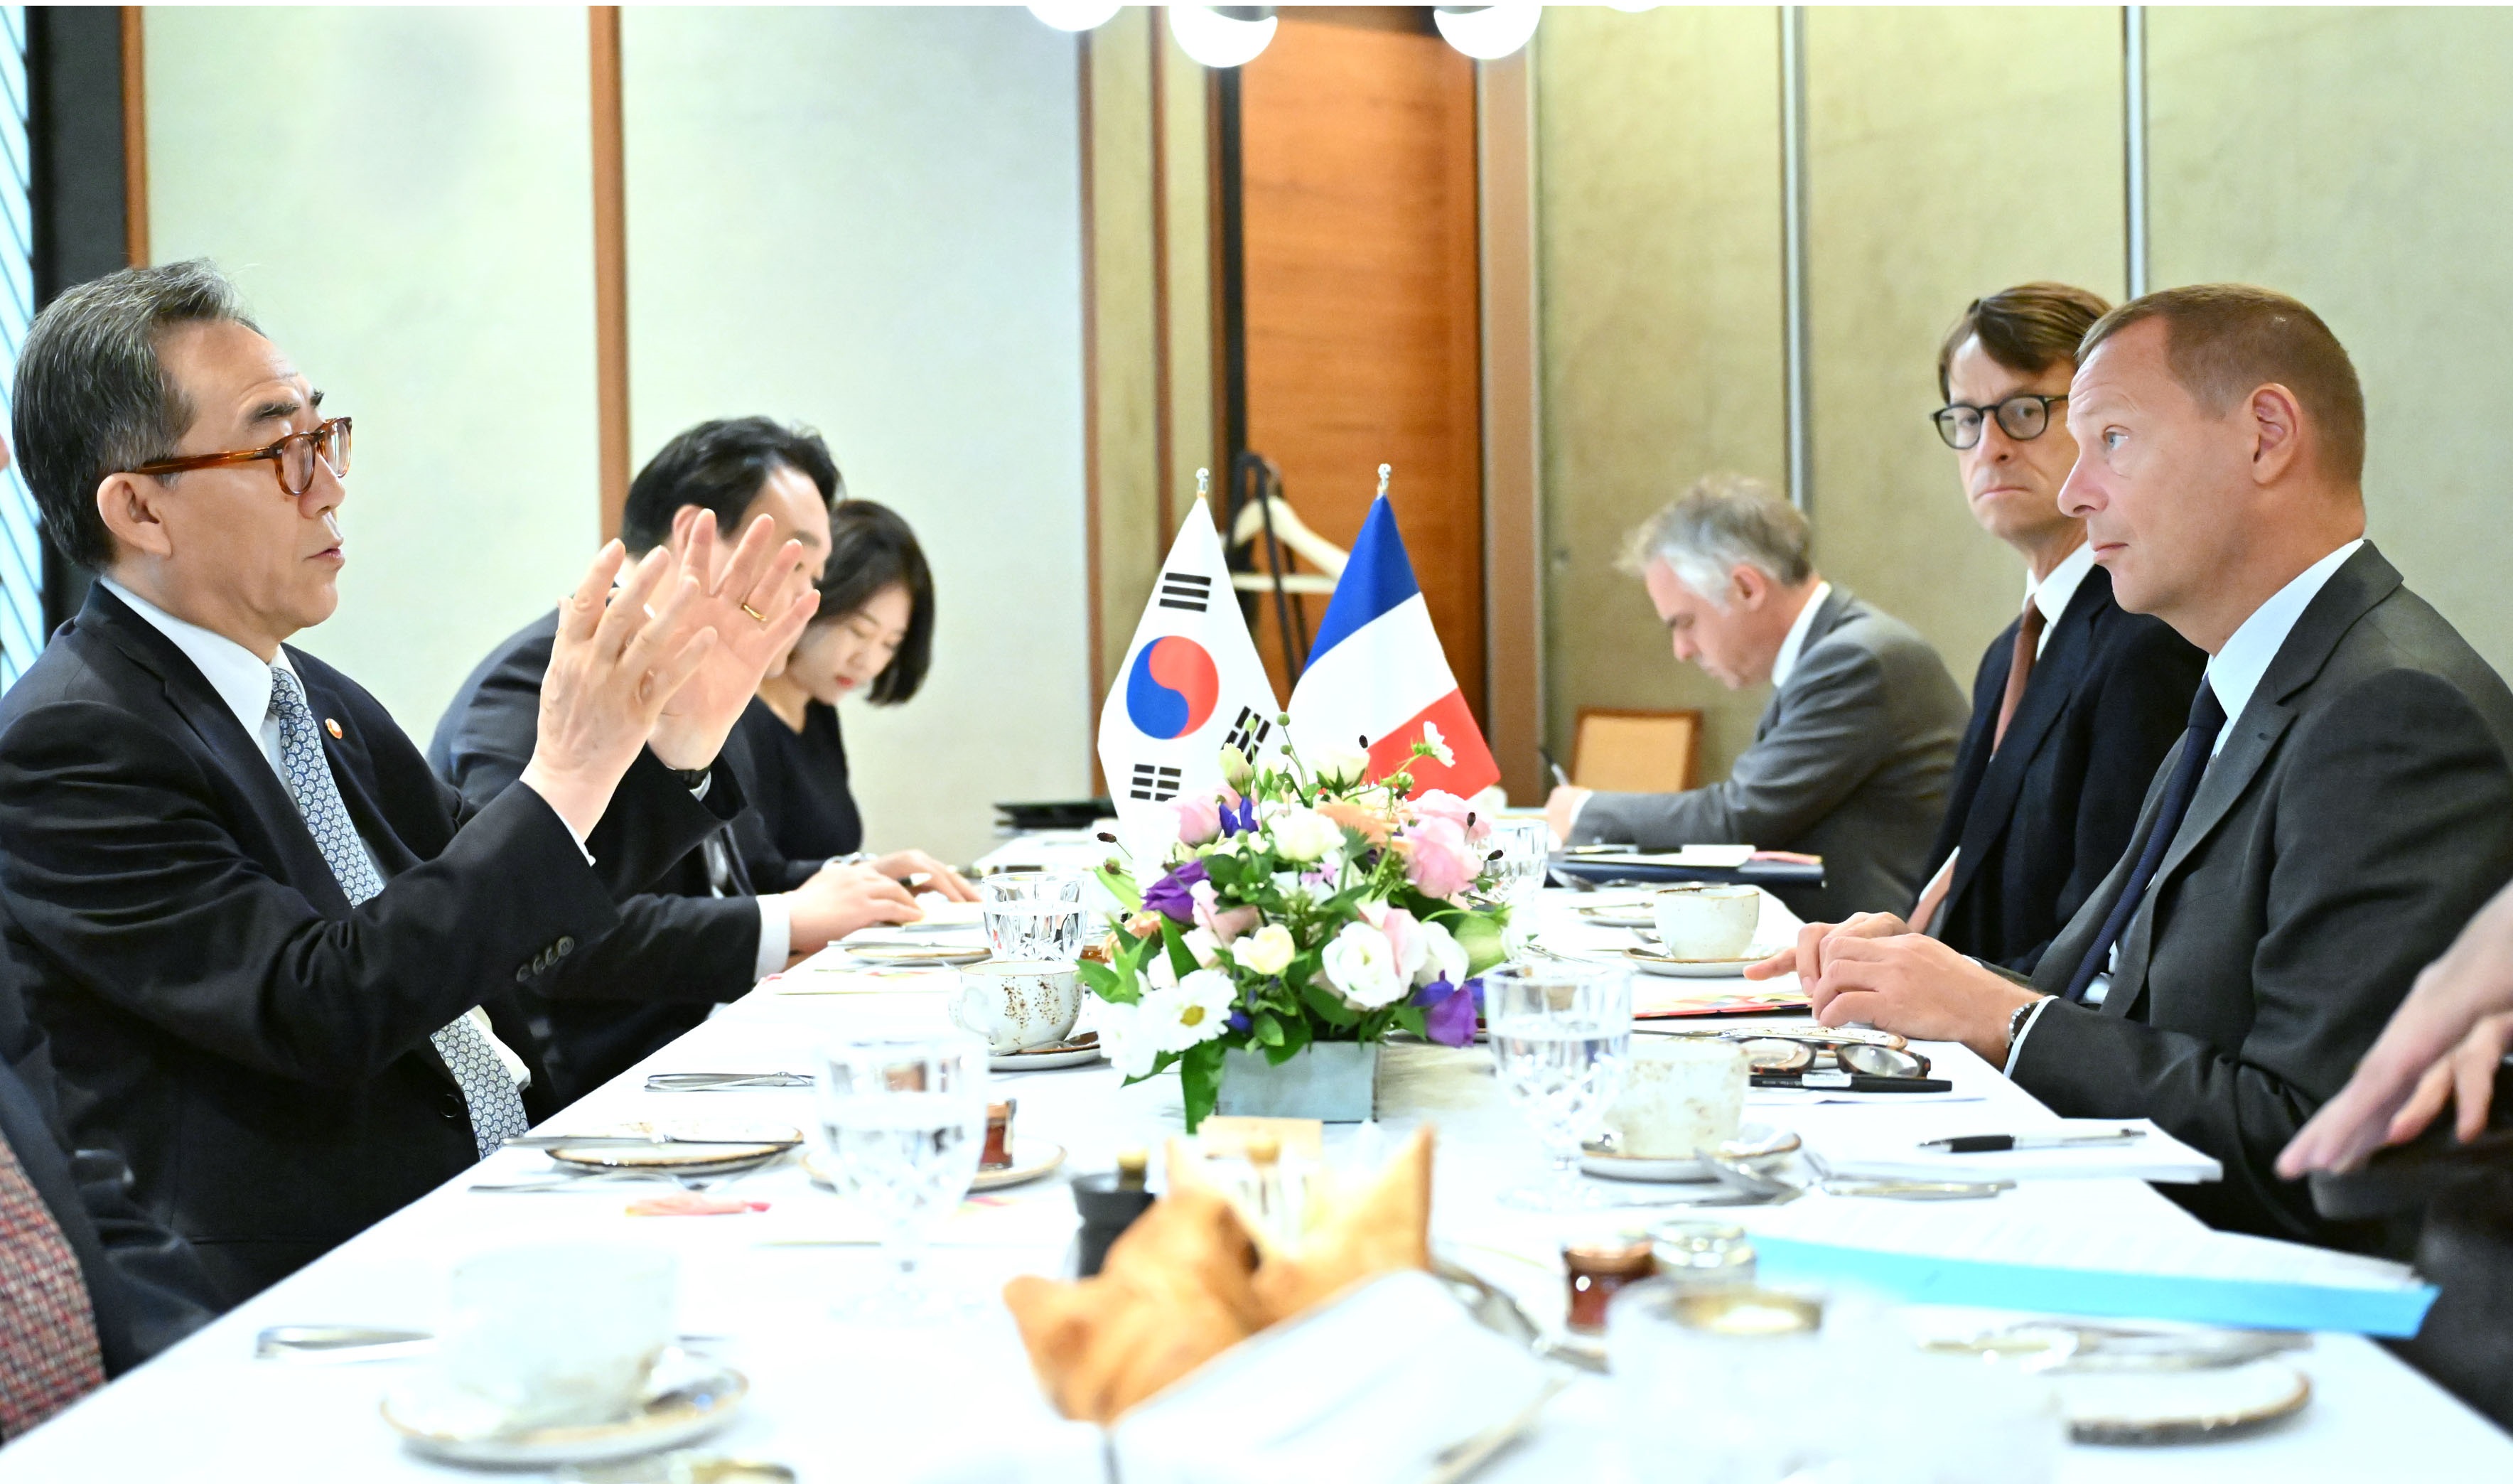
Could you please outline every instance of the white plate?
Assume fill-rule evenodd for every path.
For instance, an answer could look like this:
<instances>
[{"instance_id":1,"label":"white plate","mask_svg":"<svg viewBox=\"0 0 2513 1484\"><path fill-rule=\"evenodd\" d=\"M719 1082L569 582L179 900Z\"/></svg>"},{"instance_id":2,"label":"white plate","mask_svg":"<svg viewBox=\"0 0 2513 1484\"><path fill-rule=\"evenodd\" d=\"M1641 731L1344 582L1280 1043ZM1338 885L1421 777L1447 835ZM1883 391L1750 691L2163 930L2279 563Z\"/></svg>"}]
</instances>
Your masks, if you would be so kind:
<instances>
[{"instance_id":1,"label":"white plate","mask_svg":"<svg viewBox=\"0 0 2513 1484\"><path fill-rule=\"evenodd\" d=\"M2225 1369L2153 1372L2063 1372L2054 1376L2076 1443L2146 1445L2197 1441L2257 1426L2300 1410L2310 1398L2310 1380L2292 1366L2270 1358Z\"/></svg>"},{"instance_id":2,"label":"white plate","mask_svg":"<svg viewBox=\"0 0 2513 1484\"><path fill-rule=\"evenodd\" d=\"M842 944L843 951L859 961L885 966L905 967L934 966L963 966L982 961L990 957L990 949L984 944L903 943L876 943L860 944Z\"/></svg>"},{"instance_id":3,"label":"white plate","mask_svg":"<svg viewBox=\"0 0 2513 1484\"><path fill-rule=\"evenodd\" d=\"M718 1119L630 1121L592 1131L569 1131L586 1137L632 1137L658 1133L668 1138L711 1140L704 1144L607 1145L558 1145L545 1151L562 1166L591 1169L629 1169L659 1174L738 1173L772 1161L802 1143L803 1131L791 1125ZM722 1143L729 1140L753 1140L757 1143Z\"/></svg>"},{"instance_id":4,"label":"white plate","mask_svg":"<svg viewBox=\"0 0 2513 1484\"><path fill-rule=\"evenodd\" d=\"M989 1068L995 1071L1021 1071L1061 1068L1088 1064L1103 1060L1103 1053L1096 1041L1085 1044L1060 1043L1057 1046L1004 1054L990 1054Z\"/></svg>"},{"instance_id":5,"label":"white plate","mask_svg":"<svg viewBox=\"0 0 2513 1484\"><path fill-rule=\"evenodd\" d=\"M1646 903L1600 903L1575 906L1575 915L1595 926L1634 929L1653 928L1655 920L1652 910Z\"/></svg>"},{"instance_id":6,"label":"white plate","mask_svg":"<svg viewBox=\"0 0 2513 1484\"><path fill-rule=\"evenodd\" d=\"M1648 948L1635 947L1624 949L1624 957L1643 972L1663 977L1691 979L1717 979L1739 978L1746 967L1782 951L1777 947L1756 946L1740 956L1727 959L1699 960L1672 958Z\"/></svg>"},{"instance_id":7,"label":"white plate","mask_svg":"<svg viewBox=\"0 0 2513 1484\"><path fill-rule=\"evenodd\" d=\"M971 1181L971 1192L989 1190L1027 1183L1052 1173L1060 1167L1067 1154L1062 1145L1042 1141L1024 1140L1017 1136L1012 1141L1013 1166L1002 1170L979 1170ZM803 1165L810 1179L817 1184L835 1189L837 1184L825 1163L825 1156L820 1150L810 1150L803 1156Z\"/></svg>"},{"instance_id":8,"label":"white plate","mask_svg":"<svg viewBox=\"0 0 2513 1484\"><path fill-rule=\"evenodd\" d=\"M1584 1172L1604 1179L1657 1183L1713 1181L1716 1177L1704 1162L1695 1157L1649 1158L1615 1153L1608 1140L1582 1146L1581 1167ZM1800 1138L1793 1132L1759 1123L1744 1123L1724 1147L1738 1157L1754 1160L1782 1157L1800 1148Z\"/></svg>"},{"instance_id":9,"label":"white plate","mask_svg":"<svg viewBox=\"0 0 2513 1484\"><path fill-rule=\"evenodd\" d=\"M499 1432L479 1402L454 1394L437 1372L425 1371L382 1399L380 1414L416 1453L453 1463L499 1467L545 1467L620 1459L686 1445L721 1427L738 1412L749 1386L740 1371L683 1355L666 1355L641 1412L625 1420L597 1425L538 1428L518 1433Z\"/></svg>"}]
</instances>

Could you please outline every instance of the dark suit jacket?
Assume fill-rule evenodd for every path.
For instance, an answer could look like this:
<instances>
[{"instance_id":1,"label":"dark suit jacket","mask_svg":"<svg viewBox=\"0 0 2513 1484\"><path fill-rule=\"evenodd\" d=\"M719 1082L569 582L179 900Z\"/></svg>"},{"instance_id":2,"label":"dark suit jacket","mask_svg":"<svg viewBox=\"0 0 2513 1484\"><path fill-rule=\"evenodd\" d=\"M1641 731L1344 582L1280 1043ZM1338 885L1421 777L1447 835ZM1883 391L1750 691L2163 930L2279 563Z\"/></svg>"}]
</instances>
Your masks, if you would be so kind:
<instances>
[{"instance_id":1,"label":"dark suit jacket","mask_svg":"<svg viewBox=\"0 0 2513 1484\"><path fill-rule=\"evenodd\" d=\"M341 724L323 743L346 807L389 885L354 912L259 746L183 653L101 586L0 703L0 974L50 1034L66 1125L80 1145L109 1148L132 1166L140 1207L198 1246L224 1302L249 1296L474 1163L477 1152L460 1092L427 1036L472 1007L486 1006L500 1038L530 1057L531 1040L511 995L617 924L614 899L649 879L738 805L738 784L719 767L708 806L646 753L622 780L612 809L634 824L602 844L591 868L562 820L533 791L518 787L476 811L441 785L379 702L326 663L289 650L314 713ZM526 1100L536 1117L555 1106L539 1074Z\"/></svg>"},{"instance_id":2,"label":"dark suit jacket","mask_svg":"<svg viewBox=\"0 0 2513 1484\"><path fill-rule=\"evenodd\" d=\"M744 831L731 854L737 895L713 898L703 854L694 849L647 883L645 891L618 903L618 925L597 938L584 937L576 955L525 990L522 1002L560 1100L571 1103L700 1023L716 1003L738 997L754 985L760 919L740 843L764 848L764 835ZM555 610L502 642L472 671L441 718L428 749L428 761L473 809L484 808L517 780L535 747L541 684L554 646ZM728 766L738 764L735 742L728 738ZM616 807L604 827L624 819ZM599 837L588 844L601 856Z\"/></svg>"},{"instance_id":3,"label":"dark suit jacket","mask_svg":"<svg viewBox=\"0 0 2513 1484\"><path fill-rule=\"evenodd\" d=\"M1967 954L2030 974L2048 944L2125 852L2155 771L2183 730L2207 657L2157 619L2123 612L2113 598L2110 575L2098 565L2088 572L2045 640L2004 744L1991 756L1992 738L2009 677L2018 624L2012 622L1988 647L1975 677L1973 718L1958 754L1947 814L1929 857L1932 869L1961 847L1936 937Z\"/></svg>"},{"instance_id":4,"label":"dark suit jacket","mask_svg":"<svg viewBox=\"0 0 2513 1484\"><path fill-rule=\"evenodd\" d=\"M1838 921L1856 911L1907 911L1935 861L1924 855L1940 822L1965 710L1963 698L1935 652L1908 625L1864 604L1836 583L1810 624L1795 664L1765 709L1752 745L1736 759L1727 780L1701 788L1665 794L1603 792L1590 795L1575 822L1572 843L1630 841L1645 849L1673 849L1689 843L1737 843L1821 855L1826 872L1822 887L1775 889L1793 910L1809 920Z\"/></svg>"},{"instance_id":5,"label":"dark suit jacket","mask_svg":"<svg viewBox=\"0 0 2513 1484\"><path fill-rule=\"evenodd\" d=\"M0 984L0 1131L74 1252L90 1297L106 1373L116 1377L210 1321L219 1300L198 1254L187 1242L147 1217L132 1200L128 1168L108 1150L68 1151L58 1115L56 1083L43 1032L27 1019L14 989Z\"/></svg>"},{"instance_id":6,"label":"dark suit jacket","mask_svg":"<svg viewBox=\"0 0 2513 1484\"><path fill-rule=\"evenodd\" d=\"M2118 973L2101 1007L2047 1003L2016 1054L2014 1078L2063 1116L2148 1117L2225 1165L2223 1183L2161 1188L2214 1226L2294 1239L2337 1239L2313 1213L2305 1184L2279 1182L2272 1161L2304 1121L2343 1085L2424 966L2441 953L2468 919L2513 873L2513 693L2369 543L2341 566L2304 611L2210 765L2145 896L2119 943ZM2061 993L2122 890L2132 863L2125 856L2054 942L2033 978L2035 988Z\"/></svg>"}]
</instances>

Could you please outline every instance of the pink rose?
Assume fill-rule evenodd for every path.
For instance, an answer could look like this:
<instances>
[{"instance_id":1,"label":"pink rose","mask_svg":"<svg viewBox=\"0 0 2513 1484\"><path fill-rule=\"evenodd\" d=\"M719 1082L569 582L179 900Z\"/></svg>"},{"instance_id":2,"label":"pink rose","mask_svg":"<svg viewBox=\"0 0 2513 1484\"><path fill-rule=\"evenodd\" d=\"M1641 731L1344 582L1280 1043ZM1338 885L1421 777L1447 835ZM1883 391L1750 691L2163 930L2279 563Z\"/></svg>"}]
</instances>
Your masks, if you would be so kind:
<instances>
[{"instance_id":1,"label":"pink rose","mask_svg":"<svg viewBox=\"0 0 2513 1484\"><path fill-rule=\"evenodd\" d=\"M1466 800L1447 791L1433 789L1411 802L1418 820L1443 820L1456 824L1468 843L1480 843L1491 835L1492 820Z\"/></svg>"},{"instance_id":2,"label":"pink rose","mask_svg":"<svg viewBox=\"0 0 2513 1484\"><path fill-rule=\"evenodd\" d=\"M1193 916L1197 925L1209 933L1217 943L1228 944L1257 926L1261 915L1257 907L1245 905L1226 910L1217 910L1217 895L1208 881L1195 883L1190 890Z\"/></svg>"},{"instance_id":3,"label":"pink rose","mask_svg":"<svg viewBox=\"0 0 2513 1484\"><path fill-rule=\"evenodd\" d=\"M1479 872L1479 855L1467 838L1465 830L1456 821L1435 816L1418 821L1404 837L1409 878L1415 886L1428 896L1443 900L1455 897L1472 883Z\"/></svg>"},{"instance_id":4,"label":"pink rose","mask_svg":"<svg viewBox=\"0 0 2513 1484\"><path fill-rule=\"evenodd\" d=\"M1170 805L1177 818L1177 836L1181 843L1191 846L1207 843L1218 837L1221 827L1219 803L1209 795L1177 799Z\"/></svg>"}]
</instances>

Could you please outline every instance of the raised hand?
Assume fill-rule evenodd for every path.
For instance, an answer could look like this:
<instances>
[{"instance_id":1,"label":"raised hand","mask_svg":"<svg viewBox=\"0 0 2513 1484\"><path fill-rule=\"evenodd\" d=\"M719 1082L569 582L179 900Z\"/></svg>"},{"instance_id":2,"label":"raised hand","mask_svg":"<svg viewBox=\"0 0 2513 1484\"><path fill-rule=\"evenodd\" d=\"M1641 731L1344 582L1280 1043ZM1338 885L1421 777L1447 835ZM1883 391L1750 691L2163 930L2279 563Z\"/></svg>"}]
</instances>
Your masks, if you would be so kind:
<instances>
[{"instance_id":1,"label":"raised hand","mask_svg":"<svg viewBox=\"0 0 2513 1484\"><path fill-rule=\"evenodd\" d=\"M775 542L773 520L763 515L752 522L731 553L720 552L712 514L701 510L690 519L682 566L699 582L692 605L698 622L714 629L718 642L665 703L647 738L658 758L675 769L692 770L709 766L763 678L787 656L818 603L798 541Z\"/></svg>"},{"instance_id":2,"label":"raised hand","mask_svg":"<svg viewBox=\"0 0 2513 1484\"><path fill-rule=\"evenodd\" d=\"M664 707L716 649L719 639L698 612L701 586L662 548L651 553L615 592L613 584L627 558L616 540L605 545L575 591L562 603L550 664L542 681L536 749L520 775L583 839L600 820L618 782L647 741Z\"/></svg>"}]
</instances>

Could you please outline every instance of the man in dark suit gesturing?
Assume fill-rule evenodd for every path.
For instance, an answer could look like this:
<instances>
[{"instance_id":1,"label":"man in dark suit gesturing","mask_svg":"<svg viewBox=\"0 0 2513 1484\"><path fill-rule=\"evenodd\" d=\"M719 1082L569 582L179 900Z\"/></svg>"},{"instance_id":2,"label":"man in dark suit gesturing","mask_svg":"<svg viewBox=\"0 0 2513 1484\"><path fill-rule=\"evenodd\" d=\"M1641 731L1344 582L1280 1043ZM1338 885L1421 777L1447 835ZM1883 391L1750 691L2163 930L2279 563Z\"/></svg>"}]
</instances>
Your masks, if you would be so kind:
<instances>
[{"instance_id":1,"label":"man in dark suit gesturing","mask_svg":"<svg viewBox=\"0 0 2513 1484\"><path fill-rule=\"evenodd\" d=\"M350 428L248 319L215 268L195 262L127 270L68 291L37 317L16 373L15 438L49 535L101 577L85 607L0 703L0 972L50 1034L70 1133L128 1160L142 1209L195 1243L225 1302L249 1296L458 1172L548 1106L516 1047L530 1048L505 989L534 981L618 920L613 902L684 854L738 805L738 788L715 755L769 661L786 651L817 601L761 523L728 555L703 529L687 557L645 562L614 592L625 556L609 545L565 605L530 763L516 785L476 810L443 787L380 705L351 680L283 642L336 608ZM628 827L601 830L618 801Z\"/></svg>"},{"instance_id":2,"label":"man in dark suit gesturing","mask_svg":"<svg viewBox=\"0 0 2513 1484\"><path fill-rule=\"evenodd\" d=\"M2094 563L2082 521L2060 509L2057 495L2078 453L2062 420L2080 339L2109 307L2096 295L2063 285L2032 282L1976 300L1967 307L1940 348L1937 371L1947 404L1934 415L1937 432L1956 451L1968 505L1982 527L2016 550L2028 567L2028 594L2021 615L1992 641L1977 667L1972 717L1957 758L1947 812L1929 858L1935 870L1909 919L1964 953L2030 974L2056 931L2088 898L2125 849L2153 772L2180 734L2206 657L2155 618L2125 613L2113 597L2111 575Z\"/></svg>"},{"instance_id":3,"label":"man in dark suit gesturing","mask_svg":"<svg viewBox=\"0 0 2513 1484\"><path fill-rule=\"evenodd\" d=\"M2214 1225L2287 1237L2340 1239L2271 1168L2283 1145L2343 1085L2417 975L2513 871L2513 693L2363 538L2364 403L2348 356L2316 314L2288 297L2238 286L2199 286L2154 294L2110 312L2089 333L2066 417L2081 451L2060 501L2082 519L2124 609L2155 613L2211 657L2183 736L2158 775L2125 854L2054 942L2030 980L1992 971L1887 916L1808 928L1795 950L1751 972L1800 968L1825 1024L1864 1022L1919 1037L1963 1040L2064 1116L2147 1117L2223 1162L2223 1183L2165 1188Z\"/></svg>"}]
</instances>

